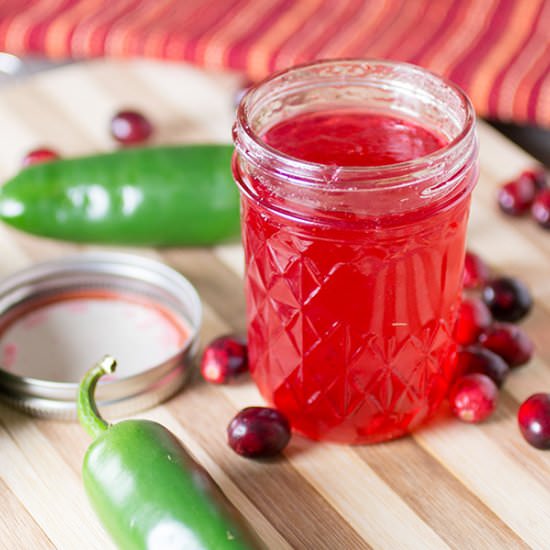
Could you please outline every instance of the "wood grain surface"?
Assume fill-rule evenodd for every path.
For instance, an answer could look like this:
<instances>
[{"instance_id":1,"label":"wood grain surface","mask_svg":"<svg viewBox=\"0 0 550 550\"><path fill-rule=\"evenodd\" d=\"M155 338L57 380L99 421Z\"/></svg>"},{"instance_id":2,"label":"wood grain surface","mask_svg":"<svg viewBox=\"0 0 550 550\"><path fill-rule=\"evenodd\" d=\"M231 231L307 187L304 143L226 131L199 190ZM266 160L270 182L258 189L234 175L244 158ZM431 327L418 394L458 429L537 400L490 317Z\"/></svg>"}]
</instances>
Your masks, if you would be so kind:
<instances>
[{"instance_id":1,"label":"wood grain surface","mask_svg":"<svg viewBox=\"0 0 550 550\"><path fill-rule=\"evenodd\" d=\"M350 550L368 549L550 549L550 454L532 449L522 439L515 423L518 404L533 392L550 390L550 236L528 220L507 220L495 210L495 187L536 162L488 126L480 122L481 174L474 200L469 231L469 247L484 256L495 270L520 277L531 286L537 307L524 325L538 347L536 359L508 379L496 415L484 425L472 426L450 419L444 410L436 420L410 437L386 444L356 448L314 443L295 436L281 459L268 464L237 457L225 443L225 425L242 406L263 403L251 381L228 387L213 387L194 379L180 394L163 405L136 415L160 421L177 435L250 522L269 549ZM190 141L229 141L233 114L233 95L239 84L236 77L209 74L178 65L145 62L119 63L103 61L57 69L0 91L0 178L14 174L24 153L39 145L51 146L67 157L116 148L107 131L110 116L121 107L135 107L148 115L158 129L154 141L162 144ZM113 547L87 503L80 479L80 466L89 438L77 424L35 419L0 405L0 547L10 549L61 548L66 550ZM202 342L227 331L245 331L242 248L234 245L211 249L125 250L162 260L188 277L202 296L205 313ZM27 236L0 225L0 275L6 275L35 262L94 247L84 247Z\"/></svg>"}]
</instances>

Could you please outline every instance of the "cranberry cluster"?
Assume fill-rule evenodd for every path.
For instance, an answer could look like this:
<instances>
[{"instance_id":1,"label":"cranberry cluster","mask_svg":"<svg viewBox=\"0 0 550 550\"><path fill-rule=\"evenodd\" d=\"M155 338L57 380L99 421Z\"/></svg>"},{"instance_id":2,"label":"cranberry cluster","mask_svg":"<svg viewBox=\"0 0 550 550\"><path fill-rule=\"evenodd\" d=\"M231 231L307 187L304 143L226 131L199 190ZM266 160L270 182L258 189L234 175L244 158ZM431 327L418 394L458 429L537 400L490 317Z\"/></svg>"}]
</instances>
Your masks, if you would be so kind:
<instances>
[{"instance_id":1,"label":"cranberry cluster","mask_svg":"<svg viewBox=\"0 0 550 550\"><path fill-rule=\"evenodd\" d=\"M467 252L466 256L464 278L464 287L467 291L479 290L480 294L465 298L460 305L454 336L459 346L457 372L459 376L450 392L449 397L452 412L460 419L469 422L479 422L491 415L495 408L498 396L498 390L504 383L510 371L527 363L533 354L534 346L527 334L519 327L511 323L519 321L528 314L532 306L532 298L527 288L521 281L508 277L491 277L489 268L481 258L472 252Z\"/></svg>"},{"instance_id":2,"label":"cranberry cluster","mask_svg":"<svg viewBox=\"0 0 550 550\"><path fill-rule=\"evenodd\" d=\"M142 114L137 111L131 110L123 110L116 113L112 118L110 122L110 132L112 137L122 145L136 145L145 142L151 135L153 131L153 127L150 121ZM29 166L54 160L59 159L60 155L55 150L45 147L41 147L30 151L25 155L21 162L23 168Z\"/></svg>"},{"instance_id":3,"label":"cranberry cluster","mask_svg":"<svg viewBox=\"0 0 550 550\"><path fill-rule=\"evenodd\" d=\"M510 371L524 365L531 359L534 349L533 343L523 329L513 323L520 321L529 313L533 302L527 287L519 280L509 277L491 278L489 269L480 257L471 252L467 252L465 264L464 286L467 291L480 290L480 296L469 296L462 301L455 329L455 338L459 345L457 372L458 376L449 394L451 409L454 415L465 422L479 422L489 417L496 408L499 388L503 385ZM550 448L550 394L539 393L532 396L521 405L518 414L518 420L521 432L528 442L538 448Z\"/></svg>"},{"instance_id":4,"label":"cranberry cluster","mask_svg":"<svg viewBox=\"0 0 550 550\"><path fill-rule=\"evenodd\" d=\"M517 178L504 184L499 188L497 198L500 209L505 213L512 216L521 216L530 211L532 216L537 223L546 229L550 229L550 190L547 185L547 176L544 170L541 168L522 172Z\"/></svg>"},{"instance_id":5,"label":"cranberry cluster","mask_svg":"<svg viewBox=\"0 0 550 550\"><path fill-rule=\"evenodd\" d=\"M284 415L278 410L267 407L247 407L236 414L227 427L227 438L229 446L237 453L248 458L263 458L275 456L281 452L289 442L291 434L290 424ZM246 341L242 338L232 335L226 335L214 339L205 349L202 356L200 368L203 378L208 382L216 384L225 384L230 383L238 379L240 375L248 370L248 353Z\"/></svg>"}]
</instances>

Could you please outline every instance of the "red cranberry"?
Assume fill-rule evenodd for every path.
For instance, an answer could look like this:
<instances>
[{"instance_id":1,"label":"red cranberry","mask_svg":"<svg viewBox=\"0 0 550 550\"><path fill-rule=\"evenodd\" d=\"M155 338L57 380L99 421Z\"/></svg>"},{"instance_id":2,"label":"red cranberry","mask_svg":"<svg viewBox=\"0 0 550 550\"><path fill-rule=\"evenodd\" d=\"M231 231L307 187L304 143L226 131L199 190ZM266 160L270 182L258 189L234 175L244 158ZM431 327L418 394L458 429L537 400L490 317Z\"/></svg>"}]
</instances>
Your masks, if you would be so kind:
<instances>
[{"instance_id":1,"label":"red cranberry","mask_svg":"<svg viewBox=\"0 0 550 550\"><path fill-rule=\"evenodd\" d=\"M136 111L128 110L124 110L115 114L111 121L110 127L113 138L123 144L136 144L146 141L152 133L153 129L151 124L144 115Z\"/></svg>"},{"instance_id":2,"label":"red cranberry","mask_svg":"<svg viewBox=\"0 0 550 550\"><path fill-rule=\"evenodd\" d=\"M201 362L201 373L205 380L212 383L222 384L230 381L248 369L248 355L246 341L238 337L229 335L216 338L205 348Z\"/></svg>"},{"instance_id":3,"label":"red cranberry","mask_svg":"<svg viewBox=\"0 0 550 550\"><path fill-rule=\"evenodd\" d=\"M454 337L457 343L461 345L467 345L475 343L482 331L490 325L492 321L491 313L483 301L478 298L470 298L462 301L459 308L458 317L454 329Z\"/></svg>"},{"instance_id":4,"label":"red cranberry","mask_svg":"<svg viewBox=\"0 0 550 550\"><path fill-rule=\"evenodd\" d=\"M543 449L550 449L550 394L546 393L538 393L531 396L525 401L521 405L518 412L518 421L521 432L526 441L536 448Z\"/></svg>"},{"instance_id":5,"label":"red cranberry","mask_svg":"<svg viewBox=\"0 0 550 550\"><path fill-rule=\"evenodd\" d=\"M475 373L463 376L458 379L453 386L450 393L449 397L452 413L461 420L467 422L476 423L484 420L492 414L496 407L498 396L498 389L494 382L487 375Z\"/></svg>"},{"instance_id":6,"label":"red cranberry","mask_svg":"<svg viewBox=\"0 0 550 550\"><path fill-rule=\"evenodd\" d=\"M489 280L490 272L486 263L475 253L467 251L465 256L464 277L463 283L465 288L470 289L477 288L485 284Z\"/></svg>"},{"instance_id":7,"label":"red cranberry","mask_svg":"<svg viewBox=\"0 0 550 550\"><path fill-rule=\"evenodd\" d=\"M39 148L32 150L25 155L22 160L22 167L25 167L46 162L58 159L59 157L58 153L53 150L46 148Z\"/></svg>"},{"instance_id":8,"label":"red cranberry","mask_svg":"<svg viewBox=\"0 0 550 550\"><path fill-rule=\"evenodd\" d=\"M485 330L479 337L479 341L483 347L494 352L504 359L509 366L513 368L523 365L531 359L534 351L534 344L525 332L520 327L507 323L496 323Z\"/></svg>"},{"instance_id":9,"label":"red cranberry","mask_svg":"<svg viewBox=\"0 0 550 550\"><path fill-rule=\"evenodd\" d=\"M470 346L459 351L458 358L457 372L461 374L468 374L477 373L487 375L499 387L501 387L509 373L510 369L507 363L497 354L487 349L477 346Z\"/></svg>"},{"instance_id":10,"label":"red cranberry","mask_svg":"<svg viewBox=\"0 0 550 550\"><path fill-rule=\"evenodd\" d=\"M513 322L519 321L528 314L533 304L531 295L525 284L518 280L510 277L501 277L493 280L483 288L482 296L484 301L491 311L495 319L500 321Z\"/></svg>"},{"instance_id":11,"label":"red cranberry","mask_svg":"<svg viewBox=\"0 0 550 550\"><path fill-rule=\"evenodd\" d=\"M275 409L264 407L249 407L240 411L232 420L227 429L228 443L235 452L245 457L260 458L273 456L281 452L289 442L291 434L289 422L283 414Z\"/></svg>"},{"instance_id":12,"label":"red cranberry","mask_svg":"<svg viewBox=\"0 0 550 550\"><path fill-rule=\"evenodd\" d=\"M547 187L547 176L544 168L536 168L531 170L527 170L522 173L520 177L524 177L530 179L534 182L537 191L541 191Z\"/></svg>"},{"instance_id":13,"label":"red cranberry","mask_svg":"<svg viewBox=\"0 0 550 550\"><path fill-rule=\"evenodd\" d=\"M501 210L505 213L514 216L519 216L528 211L536 196L537 190L534 180L522 173L517 179L509 182L501 186L498 192L498 203Z\"/></svg>"},{"instance_id":14,"label":"red cranberry","mask_svg":"<svg viewBox=\"0 0 550 550\"><path fill-rule=\"evenodd\" d=\"M550 229L550 189L545 189L540 192L537 196L531 208L531 215L540 226L546 229Z\"/></svg>"}]
</instances>

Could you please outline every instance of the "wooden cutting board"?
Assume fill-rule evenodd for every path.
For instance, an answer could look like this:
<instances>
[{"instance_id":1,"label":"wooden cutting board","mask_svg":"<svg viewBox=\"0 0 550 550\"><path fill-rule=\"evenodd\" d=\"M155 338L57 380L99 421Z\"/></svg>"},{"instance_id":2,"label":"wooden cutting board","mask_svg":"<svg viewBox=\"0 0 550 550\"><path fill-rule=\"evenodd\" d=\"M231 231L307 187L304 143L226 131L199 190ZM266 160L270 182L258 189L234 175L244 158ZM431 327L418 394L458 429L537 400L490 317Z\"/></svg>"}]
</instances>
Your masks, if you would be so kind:
<instances>
[{"instance_id":1,"label":"wooden cutting board","mask_svg":"<svg viewBox=\"0 0 550 550\"><path fill-rule=\"evenodd\" d=\"M528 281L536 300L536 308L524 325L537 344L537 355L530 365L509 377L494 419L480 426L466 425L444 416L412 436L384 445L352 448L314 443L295 436L281 460L267 464L239 458L225 444L225 425L242 406L263 403L251 382L232 387L215 387L196 381L167 403L137 416L158 420L176 433L258 532L270 550L291 548L312 550L407 549L506 549L550 547L550 454L534 450L523 441L516 426L517 405L533 392L550 390L550 236L528 220L507 220L496 211L494 195L498 185L536 162L485 124L480 123L481 175L475 194L469 234L470 247L488 260L494 269ZM51 146L67 157L115 148L107 130L111 113L123 107L134 107L148 114L157 127L156 143L208 140L229 140L237 77L207 74L184 66L145 62L119 63L103 61L66 67L0 90L0 178L14 174L25 152L39 145ZM87 503L80 479L80 466L89 438L77 424L33 419L1 405L0 410L0 547L12 549L62 548L66 549L113 548ZM245 330L241 248L235 245L212 249L178 250L138 249L131 252L157 258L178 269L195 284L201 295L205 310L203 343L220 333ZM29 264L88 248L25 236L0 225L0 275L6 275Z\"/></svg>"}]
</instances>

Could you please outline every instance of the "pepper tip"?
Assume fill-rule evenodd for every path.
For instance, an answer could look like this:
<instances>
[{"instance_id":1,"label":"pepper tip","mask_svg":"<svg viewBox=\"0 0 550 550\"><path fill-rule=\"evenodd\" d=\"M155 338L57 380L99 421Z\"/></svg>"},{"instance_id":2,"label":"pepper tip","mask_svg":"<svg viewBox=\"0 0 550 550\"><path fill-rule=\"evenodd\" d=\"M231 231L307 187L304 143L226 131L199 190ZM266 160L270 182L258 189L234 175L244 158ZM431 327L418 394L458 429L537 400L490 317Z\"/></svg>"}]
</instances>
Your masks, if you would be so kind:
<instances>
[{"instance_id":1,"label":"pepper tip","mask_svg":"<svg viewBox=\"0 0 550 550\"><path fill-rule=\"evenodd\" d=\"M117 365L116 361L112 356L108 355L107 355L100 361L99 365L104 373L105 374L112 374L116 369L116 365Z\"/></svg>"}]
</instances>

